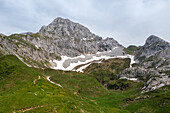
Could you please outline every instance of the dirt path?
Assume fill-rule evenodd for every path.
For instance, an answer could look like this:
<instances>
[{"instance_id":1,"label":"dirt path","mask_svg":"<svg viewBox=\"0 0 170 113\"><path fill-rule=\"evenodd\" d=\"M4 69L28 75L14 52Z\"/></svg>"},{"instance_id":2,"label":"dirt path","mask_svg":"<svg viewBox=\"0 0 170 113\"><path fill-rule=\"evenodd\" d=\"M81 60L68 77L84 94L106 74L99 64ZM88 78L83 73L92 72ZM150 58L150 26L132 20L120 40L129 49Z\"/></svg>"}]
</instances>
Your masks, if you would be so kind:
<instances>
[{"instance_id":1,"label":"dirt path","mask_svg":"<svg viewBox=\"0 0 170 113\"><path fill-rule=\"evenodd\" d=\"M37 108L41 108L47 106L45 105L39 105L35 107L25 108L18 110L16 111L19 112L24 112L32 110ZM17 112L12 112L15 113Z\"/></svg>"},{"instance_id":2,"label":"dirt path","mask_svg":"<svg viewBox=\"0 0 170 113\"><path fill-rule=\"evenodd\" d=\"M36 79L32 82L35 84L36 84L36 81L42 78L39 76L38 75L38 79Z\"/></svg>"}]
</instances>

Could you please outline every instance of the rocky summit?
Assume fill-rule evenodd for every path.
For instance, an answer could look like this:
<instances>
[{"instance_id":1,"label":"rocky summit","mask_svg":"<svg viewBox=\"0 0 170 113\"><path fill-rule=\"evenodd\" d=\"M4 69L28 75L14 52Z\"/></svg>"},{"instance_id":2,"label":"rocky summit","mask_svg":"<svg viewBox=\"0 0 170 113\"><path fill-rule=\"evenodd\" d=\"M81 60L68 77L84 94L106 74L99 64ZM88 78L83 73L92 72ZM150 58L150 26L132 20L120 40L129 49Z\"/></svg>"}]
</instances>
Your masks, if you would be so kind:
<instances>
[{"instance_id":1,"label":"rocky summit","mask_svg":"<svg viewBox=\"0 0 170 113\"><path fill-rule=\"evenodd\" d=\"M103 38L101 37L100 37L90 32L90 30L82 25L73 22L68 19L58 18L57 17L54 21L47 26L43 26L40 30L39 32L40 36L44 37L48 37L52 39L51 45L55 45L54 50L56 49L61 52L59 53L62 55L64 55L72 57L78 56L82 54L94 54L98 52L107 51L111 50L115 47L122 47L117 41L112 38L101 39Z\"/></svg>"},{"instance_id":2,"label":"rocky summit","mask_svg":"<svg viewBox=\"0 0 170 113\"><path fill-rule=\"evenodd\" d=\"M135 59L139 61L140 66L151 67L156 67L154 68L161 67L163 66L168 68L170 63L170 43L165 41L162 39L156 36L152 35L146 40L146 44L145 42L144 46L139 47L139 48L136 52Z\"/></svg>"}]
</instances>

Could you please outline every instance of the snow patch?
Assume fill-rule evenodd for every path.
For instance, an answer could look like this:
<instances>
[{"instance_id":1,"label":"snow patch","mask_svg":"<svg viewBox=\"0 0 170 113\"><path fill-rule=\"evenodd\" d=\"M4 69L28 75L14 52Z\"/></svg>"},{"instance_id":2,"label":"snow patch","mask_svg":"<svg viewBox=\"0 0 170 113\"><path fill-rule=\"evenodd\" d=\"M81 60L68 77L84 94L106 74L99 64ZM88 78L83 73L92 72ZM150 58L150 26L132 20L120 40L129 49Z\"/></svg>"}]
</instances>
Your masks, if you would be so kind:
<instances>
[{"instance_id":1,"label":"snow patch","mask_svg":"<svg viewBox=\"0 0 170 113\"><path fill-rule=\"evenodd\" d=\"M125 79L133 81L137 81L139 79L135 78L132 78L122 77L119 79Z\"/></svg>"},{"instance_id":2,"label":"snow patch","mask_svg":"<svg viewBox=\"0 0 170 113\"><path fill-rule=\"evenodd\" d=\"M83 40L88 40L85 38L83 38Z\"/></svg>"},{"instance_id":3,"label":"snow patch","mask_svg":"<svg viewBox=\"0 0 170 113\"><path fill-rule=\"evenodd\" d=\"M37 45L34 46L38 49L40 47Z\"/></svg>"},{"instance_id":4,"label":"snow patch","mask_svg":"<svg viewBox=\"0 0 170 113\"><path fill-rule=\"evenodd\" d=\"M60 87L63 87L61 85L54 82L50 80L50 76L49 76L46 78L50 83L55 84Z\"/></svg>"},{"instance_id":5,"label":"snow patch","mask_svg":"<svg viewBox=\"0 0 170 113\"><path fill-rule=\"evenodd\" d=\"M74 70L72 71L83 72L83 68L84 69L90 65L91 63L88 64L83 66L76 70Z\"/></svg>"}]
</instances>

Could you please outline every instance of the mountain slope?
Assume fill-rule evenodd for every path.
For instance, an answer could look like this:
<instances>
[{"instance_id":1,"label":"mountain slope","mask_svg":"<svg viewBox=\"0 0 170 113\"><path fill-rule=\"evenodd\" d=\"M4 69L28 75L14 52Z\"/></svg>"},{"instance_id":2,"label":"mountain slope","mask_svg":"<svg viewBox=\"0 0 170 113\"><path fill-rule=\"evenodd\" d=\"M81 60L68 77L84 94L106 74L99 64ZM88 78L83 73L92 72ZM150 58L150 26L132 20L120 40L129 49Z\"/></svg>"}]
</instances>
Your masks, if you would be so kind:
<instances>
[{"instance_id":1,"label":"mountain slope","mask_svg":"<svg viewBox=\"0 0 170 113\"><path fill-rule=\"evenodd\" d=\"M57 18L47 26L43 26L38 33L29 33L15 34L8 36L2 35L1 33L0 38L0 49L1 53L6 54L11 54L15 55L23 61L30 66L43 67L56 67L56 69L62 69L57 67L58 63L57 65L55 61L59 61L63 59L63 57L68 57L68 58L64 60L69 60L70 58L89 55L94 55L99 52L103 52L114 51L116 47L119 52L114 52L114 56L120 56L124 55L123 46L118 43L117 41L112 38L108 38L104 39L92 33L91 33L89 29L77 23L72 22L69 19ZM76 62L80 61L82 63L86 61L86 59L83 59L83 61L78 60L78 61L73 60L73 63ZM64 65L65 70L68 70L66 65L65 67ZM93 60L92 58L88 57L88 59L92 59ZM105 56L111 56L109 55L105 54L107 55ZM68 65L72 63L71 61Z\"/></svg>"},{"instance_id":2,"label":"mountain slope","mask_svg":"<svg viewBox=\"0 0 170 113\"><path fill-rule=\"evenodd\" d=\"M78 94L73 94L73 92L68 90L70 89L68 88L62 88L56 85L51 83L45 79L45 74L42 70L28 67L20 61L14 56L9 55L11 56L4 56L0 57L0 105L1 107L0 112L25 112L23 111L32 112L108 112L108 110L103 107L99 107L95 101L94 101L89 98L84 97ZM106 92L95 79L91 79L87 77L88 84L89 83L93 83L93 81L98 88L99 86L99 91L103 91ZM54 70L47 70L49 71L44 71L46 72L50 75L56 73L54 74L61 73ZM112 108L110 109L114 112L126 112L128 111L118 109L116 108ZM97 91L96 92L92 94L98 93L98 92L95 87L94 86L93 91ZM62 86L66 87L63 83ZM69 74L69 72L67 76L71 76ZM85 86L85 90L88 91L86 88ZM89 86L87 88L91 89ZM80 77L82 76L84 75L80 75Z\"/></svg>"},{"instance_id":3,"label":"mountain slope","mask_svg":"<svg viewBox=\"0 0 170 113\"><path fill-rule=\"evenodd\" d=\"M28 67L20 61L14 56L1 56L0 59L0 92L0 105L1 107L0 112L20 112L24 111L29 112L103 112L110 113L121 112L125 113L130 111L131 112L150 112L155 111L164 112L168 111L168 107L169 103L168 96L169 86L163 88L156 93L148 93L149 97L145 98L145 94L140 94L140 91L135 89L142 85L139 83L131 82L131 87L122 91L116 90L110 91L103 88L94 78L87 74L82 74L74 72L70 72L58 71L49 69L44 71L40 69L32 68ZM47 80L46 81L46 76L51 76L50 79L54 82L61 84L63 88L51 83ZM121 84L129 82L126 80L122 80L118 82ZM158 104L150 104L154 97L154 103L160 103ZM136 99L140 97L140 100ZM161 102L158 100L162 100Z\"/></svg>"},{"instance_id":4,"label":"mountain slope","mask_svg":"<svg viewBox=\"0 0 170 113\"><path fill-rule=\"evenodd\" d=\"M137 79L138 81L142 81L146 84L141 88L142 92L146 92L157 89L161 87L166 85L170 85L170 43L165 41L162 39L156 36L151 35L146 41L146 43L142 46L139 47L135 52L135 56L136 64L133 65L134 67L126 69L118 75L120 78Z\"/></svg>"}]
</instances>

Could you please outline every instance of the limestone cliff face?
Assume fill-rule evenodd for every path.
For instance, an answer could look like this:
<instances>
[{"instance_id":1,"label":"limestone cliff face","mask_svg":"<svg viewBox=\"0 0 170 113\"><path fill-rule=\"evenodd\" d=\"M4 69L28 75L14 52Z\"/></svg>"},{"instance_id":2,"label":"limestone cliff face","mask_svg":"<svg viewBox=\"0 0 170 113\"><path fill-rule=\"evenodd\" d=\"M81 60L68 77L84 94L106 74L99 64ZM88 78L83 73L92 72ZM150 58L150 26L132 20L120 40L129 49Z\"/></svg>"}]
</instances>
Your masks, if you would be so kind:
<instances>
[{"instance_id":1,"label":"limestone cliff face","mask_svg":"<svg viewBox=\"0 0 170 113\"><path fill-rule=\"evenodd\" d=\"M94 54L99 51L101 52L104 51L112 50L113 48L118 46L121 47L122 47L117 41L112 38L101 39L103 38L101 37L100 37L92 33L91 33L89 29L77 23L75 23L71 21L68 19L56 18L54 21L47 26L43 26L40 30L39 33L41 37L48 37L52 39L51 45L55 45L55 47L53 47L59 51L60 51L61 55L65 55L67 56L74 57L83 54Z\"/></svg>"},{"instance_id":2,"label":"limestone cliff face","mask_svg":"<svg viewBox=\"0 0 170 113\"><path fill-rule=\"evenodd\" d=\"M124 47L117 42L117 41L112 38L108 38L104 39L90 32L90 30L82 25L73 22L68 19L58 18L57 17L54 21L47 26L43 26L38 33L33 33L29 32L20 34L14 34L10 36L6 36L2 35L0 37L1 53L6 54L16 54L20 57L21 57L27 62L31 65L39 66L44 65L45 67L49 67L48 65L48 61L51 60L55 59L59 60L61 55L62 56L75 57L81 55L90 54L94 54L98 52L102 52L111 50L117 47L123 48Z\"/></svg>"},{"instance_id":3,"label":"limestone cliff face","mask_svg":"<svg viewBox=\"0 0 170 113\"><path fill-rule=\"evenodd\" d=\"M161 87L166 85L170 85L170 43L165 41L162 39L156 36L151 35L150 38L149 36L144 45L139 47L135 52L135 59L137 62L134 66L134 67L126 69L117 76L120 78L136 78L139 80L137 81L142 81L144 82L144 86L141 88L142 92L147 92Z\"/></svg>"},{"instance_id":4,"label":"limestone cliff face","mask_svg":"<svg viewBox=\"0 0 170 113\"><path fill-rule=\"evenodd\" d=\"M164 66L165 67L170 67L170 43L165 41L162 39L156 36L151 35L146 41L146 44L145 42L144 46L139 47L139 48L135 53L135 59L139 61L139 65L142 66L144 66L150 68L150 67L152 68L156 68Z\"/></svg>"}]
</instances>

